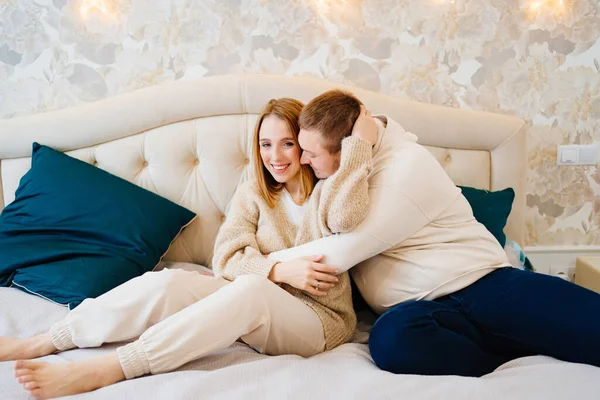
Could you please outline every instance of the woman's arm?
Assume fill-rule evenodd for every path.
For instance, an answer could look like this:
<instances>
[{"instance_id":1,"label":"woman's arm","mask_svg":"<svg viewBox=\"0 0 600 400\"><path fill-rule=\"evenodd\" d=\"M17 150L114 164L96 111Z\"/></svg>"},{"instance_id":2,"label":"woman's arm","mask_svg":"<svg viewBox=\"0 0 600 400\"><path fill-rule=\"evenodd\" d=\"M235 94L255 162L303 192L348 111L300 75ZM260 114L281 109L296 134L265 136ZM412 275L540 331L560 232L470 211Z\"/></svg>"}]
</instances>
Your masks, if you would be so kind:
<instances>
[{"instance_id":1,"label":"woman's arm","mask_svg":"<svg viewBox=\"0 0 600 400\"><path fill-rule=\"evenodd\" d=\"M221 276L226 279L233 280L237 277L244 274L258 274L267 278L277 261L268 259L260 252L256 237L259 214L258 204L246 186L239 189L234 196L227 218L221 227L216 238L212 266L216 276Z\"/></svg>"},{"instance_id":2,"label":"woman's arm","mask_svg":"<svg viewBox=\"0 0 600 400\"><path fill-rule=\"evenodd\" d=\"M352 230L362 222L368 211L369 201L367 180L372 167L372 145L364 140L353 135L342 140L342 149L339 169L330 177L320 182L313 194L315 198L316 214L322 235L329 235L335 233L344 233ZM309 212L315 212L309 208Z\"/></svg>"},{"instance_id":3,"label":"woman's arm","mask_svg":"<svg viewBox=\"0 0 600 400\"><path fill-rule=\"evenodd\" d=\"M332 176L319 182L312 194L303 229L308 229L314 233L316 227L322 236L326 236L336 233L346 233L357 227L363 220L367 214L369 205L368 178L372 168L372 146L376 143L378 136L378 127L375 121L364 107L361 107L361 113L355 124L351 135L342 141L340 167Z\"/></svg>"},{"instance_id":4,"label":"woman's arm","mask_svg":"<svg viewBox=\"0 0 600 400\"><path fill-rule=\"evenodd\" d=\"M247 185L239 189L234 196L228 215L217 236L213 260L213 270L216 276L221 276L226 279L233 280L237 277L244 274L255 274L260 275L276 283L285 283L316 296L324 296L338 279L334 275L336 268L318 264L319 257L305 257L284 262L269 259L260 252L256 236L259 217L259 208L251 190ZM318 291L314 288L318 279L321 283Z\"/></svg>"}]
</instances>

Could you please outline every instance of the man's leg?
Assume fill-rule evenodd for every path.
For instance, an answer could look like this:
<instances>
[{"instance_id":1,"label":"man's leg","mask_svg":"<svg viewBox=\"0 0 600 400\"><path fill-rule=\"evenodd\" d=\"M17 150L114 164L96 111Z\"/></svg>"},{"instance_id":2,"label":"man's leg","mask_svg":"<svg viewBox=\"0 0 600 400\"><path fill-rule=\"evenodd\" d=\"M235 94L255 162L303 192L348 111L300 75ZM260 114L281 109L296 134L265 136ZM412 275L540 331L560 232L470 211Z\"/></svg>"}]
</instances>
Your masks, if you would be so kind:
<instances>
[{"instance_id":1,"label":"man's leg","mask_svg":"<svg viewBox=\"0 0 600 400\"><path fill-rule=\"evenodd\" d=\"M400 304L390 309L378 319L372 329L369 340L370 351L375 362L381 369L399 374L482 376L490 372L509 359L495 354L488 349L480 332L460 310L460 305L448 298L447 301L416 301Z\"/></svg>"},{"instance_id":2,"label":"man's leg","mask_svg":"<svg viewBox=\"0 0 600 400\"><path fill-rule=\"evenodd\" d=\"M0 361L35 358L76 347L97 347L104 343L130 340L136 338L151 326L214 292L228 283L223 279L204 276L198 273L174 269L166 269L159 272L149 272L133 279L94 299L87 299L62 320L53 325L47 333L26 339L0 338Z\"/></svg>"},{"instance_id":3,"label":"man's leg","mask_svg":"<svg viewBox=\"0 0 600 400\"><path fill-rule=\"evenodd\" d=\"M466 288L454 294L462 303L466 314L475 324L493 351L513 358L531 355L548 355L566 361L600 366L600 295L594 292L558 278L511 268L505 268L493 272Z\"/></svg>"}]
</instances>

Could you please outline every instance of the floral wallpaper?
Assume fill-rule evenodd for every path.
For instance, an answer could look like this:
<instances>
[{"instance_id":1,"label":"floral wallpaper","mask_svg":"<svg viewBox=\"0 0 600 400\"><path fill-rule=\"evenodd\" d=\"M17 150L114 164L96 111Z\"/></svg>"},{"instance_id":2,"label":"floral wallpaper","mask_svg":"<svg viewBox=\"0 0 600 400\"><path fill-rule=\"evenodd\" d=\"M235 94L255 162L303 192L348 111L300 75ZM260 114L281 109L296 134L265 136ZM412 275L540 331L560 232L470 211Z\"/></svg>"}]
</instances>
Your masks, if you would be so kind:
<instances>
[{"instance_id":1,"label":"floral wallpaper","mask_svg":"<svg viewBox=\"0 0 600 400\"><path fill-rule=\"evenodd\" d=\"M0 0L0 119L63 108L166 81L229 73L263 73L312 76L425 102L515 115L529 121L527 245L600 244L600 171L595 167L556 166L556 145L600 141L600 6L597 0L211 0Z\"/></svg>"}]
</instances>

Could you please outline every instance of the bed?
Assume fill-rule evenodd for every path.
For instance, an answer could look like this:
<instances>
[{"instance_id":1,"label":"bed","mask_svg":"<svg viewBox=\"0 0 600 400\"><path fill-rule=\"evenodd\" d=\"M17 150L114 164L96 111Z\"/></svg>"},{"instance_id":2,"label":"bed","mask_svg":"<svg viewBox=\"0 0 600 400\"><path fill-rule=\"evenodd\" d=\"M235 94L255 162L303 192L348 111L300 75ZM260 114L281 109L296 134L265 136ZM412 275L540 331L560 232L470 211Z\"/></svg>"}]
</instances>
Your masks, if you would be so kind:
<instances>
[{"instance_id":1,"label":"bed","mask_svg":"<svg viewBox=\"0 0 600 400\"><path fill-rule=\"evenodd\" d=\"M382 94L308 78L259 75L210 77L162 84L64 110L0 121L0 210L13 200L21 177L29 168L32 142L36 141L62 151L157 193L198 213L198 218L175 240L158 269L170 262L181 262L210 267L214 239L235 189L253 174L250 157L251 136L258 113L270 98L291 97L306 101L328 89L341 88L353 91L374 114L386 114L417 135L442 165L456 184L492 190L514 187L516 197L505 231L510 240L523 244L524 230L526 157L524 121L508 116L442 107L398 99ZM257 353L242 343L185 365L175 372L127 381L77 397L84 399L126 398L163 399L221 398L225 399L380 398L449 399L600 399L600 368L564 362L541 356L517 359L478 379L450 376L430 377L392 374L379 370L372 361L366 344L369 330L376 316L366 309L359 312L359 325L352 341L330 352L306 359L295 356L268 357ZM26 337L43 332L68 312L66 308L14 288L0 288L0 335ZM1 362L0 367L0 399L27 399L27 395L13 379L13 362ZM95 349L78 349L43 358L56 363L89 358L115 349L114 345Z\"/></svg>"}]
</instances>

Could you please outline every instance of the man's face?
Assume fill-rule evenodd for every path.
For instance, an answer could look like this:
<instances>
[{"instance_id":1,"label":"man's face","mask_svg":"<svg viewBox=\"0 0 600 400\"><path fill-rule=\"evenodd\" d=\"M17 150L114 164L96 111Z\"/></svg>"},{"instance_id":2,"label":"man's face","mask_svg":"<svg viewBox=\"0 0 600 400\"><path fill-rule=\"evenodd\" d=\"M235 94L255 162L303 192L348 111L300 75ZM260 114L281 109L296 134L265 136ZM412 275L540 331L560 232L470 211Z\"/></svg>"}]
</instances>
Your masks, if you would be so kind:
<instances>
[{"instance_id":1,"label":"man's face","mask_svg":"<svg viewBox=\"0 0 600 400\"><path fill-rule=\"evenodd\" d=\"M335 173L339 167L340 163L340 152L332 154L321 146L321 135L319 131L301 129L298 138L299 144L302 149L301 163L310 165L318 179L323 179L327 178Z\"/></svg>"}]
</instances>

